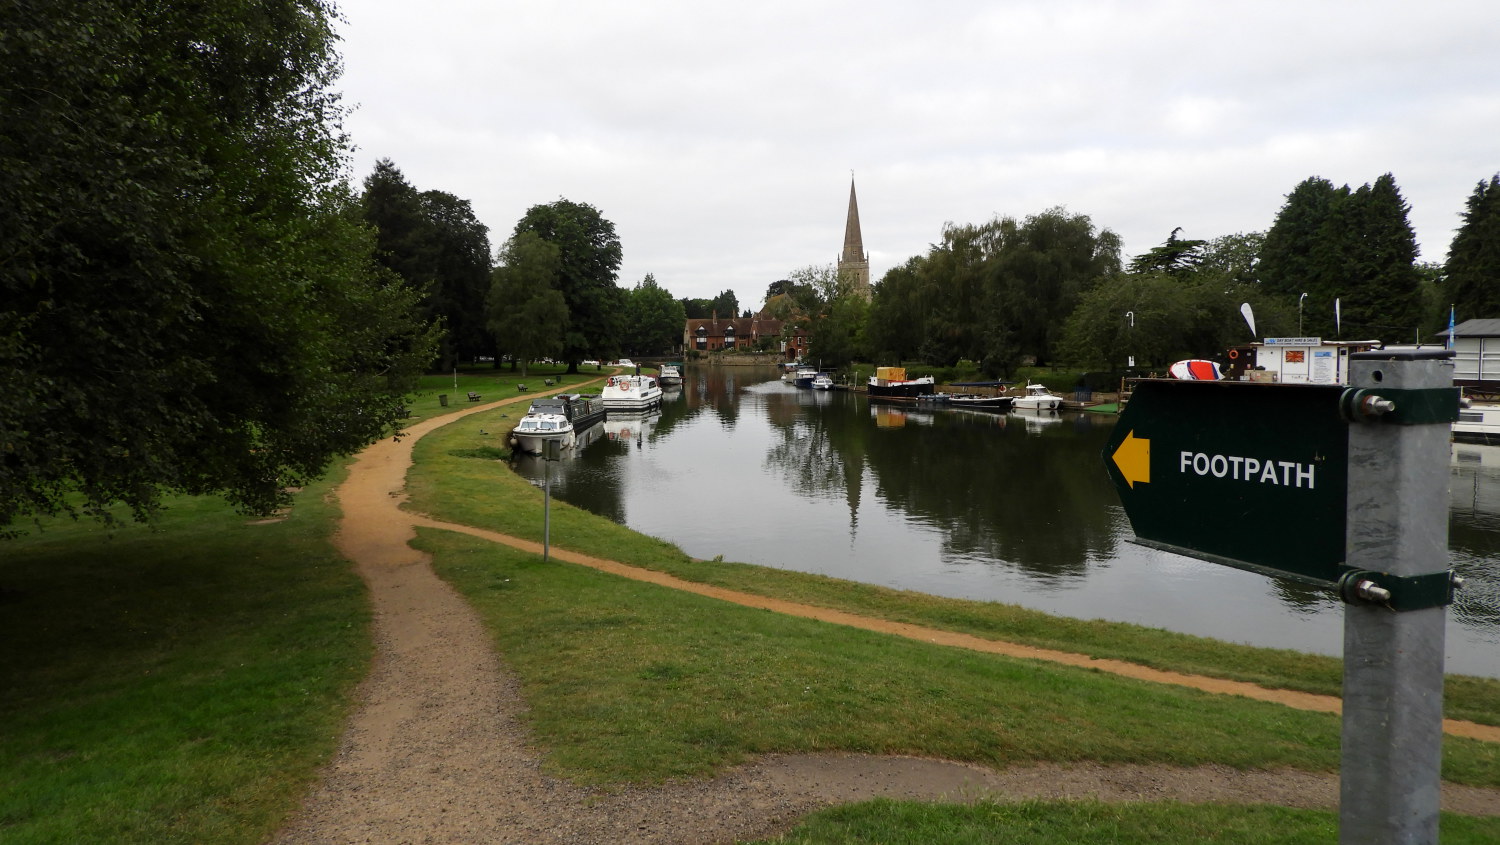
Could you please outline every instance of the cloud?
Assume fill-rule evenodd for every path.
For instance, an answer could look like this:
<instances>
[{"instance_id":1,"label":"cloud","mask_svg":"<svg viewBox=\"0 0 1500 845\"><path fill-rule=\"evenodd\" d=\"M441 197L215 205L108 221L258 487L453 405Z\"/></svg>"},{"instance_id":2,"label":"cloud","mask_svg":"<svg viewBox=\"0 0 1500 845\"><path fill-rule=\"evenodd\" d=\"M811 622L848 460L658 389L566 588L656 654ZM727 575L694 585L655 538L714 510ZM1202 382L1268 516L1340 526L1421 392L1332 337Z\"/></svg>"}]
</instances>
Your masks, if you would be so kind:
<instances>
[{"instance_id":1,"label":"cloud","mask_svg":"<svg viewBox=\"0 0 1500 845\"><path fill-rule=\"evenodd\" d=\"M675 296L711 296L728 287L748 304L793 269L832 262L841 248L850 170L858 181L861 217L874 278L938 240L944 222L982 222L996 215L1021 218L1060 205L1122 235L1128 256L1156 246L1177 226L1196 239L1266 229L1291 188L1312 174L1357 186L1391 171L1409 203L1425 259L1441 260L1473 184L1500 170L1492 139L1500 134L1500 83L1488 41L1494 13L1481 2L1263 2L1252 4L1084 0L1041 2L765 2L738 6L677 2L500 3L432 0L418 8L391 0L355 0L346 4L344 90L361 106L346 124L356 143L355 177L363 178L378 157L391 157L414 184L469 198L498 246L528 207L563 197L597 206L617 227L626 253L620 283L631 286L650 271Z\"/></svg>"}]
</instances>

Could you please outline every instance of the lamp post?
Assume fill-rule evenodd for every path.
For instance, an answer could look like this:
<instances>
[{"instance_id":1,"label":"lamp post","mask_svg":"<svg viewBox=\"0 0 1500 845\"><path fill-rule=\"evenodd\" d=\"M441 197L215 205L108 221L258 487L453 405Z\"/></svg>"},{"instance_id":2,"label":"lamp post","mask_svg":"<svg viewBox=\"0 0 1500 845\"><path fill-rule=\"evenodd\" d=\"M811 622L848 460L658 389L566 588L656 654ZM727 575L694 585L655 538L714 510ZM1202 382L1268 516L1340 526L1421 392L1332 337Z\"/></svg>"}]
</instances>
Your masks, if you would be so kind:
<instances>
[{"instance_id":1,"label":"lamp post","mask_svg":"<svg viewBox=\"0 0 1500 845\"><path fill-rule=\"evenodd\" d=\"M1308 294L1304 292L1300 294L1298 303L1299 311L1299 325L1298 336L1301 337L1303 329L1302 327L1303 303Z\"/></svg>"},{"instance_id":2,"label":"lamp post","mask_svg":"<svg viewBox=\"0 0 1500 845\"><path fill-rule=\"evenodd\" d=\"M1131 331L1128 335L1127 342L1127 349L1133 348L1133 344L1130 342L1133 338L1134 314L1133 310L1126 312L1129 327ZM1134 368L1134 355L1127 353L1127 368Z\"/></svg>"}]
</instances>

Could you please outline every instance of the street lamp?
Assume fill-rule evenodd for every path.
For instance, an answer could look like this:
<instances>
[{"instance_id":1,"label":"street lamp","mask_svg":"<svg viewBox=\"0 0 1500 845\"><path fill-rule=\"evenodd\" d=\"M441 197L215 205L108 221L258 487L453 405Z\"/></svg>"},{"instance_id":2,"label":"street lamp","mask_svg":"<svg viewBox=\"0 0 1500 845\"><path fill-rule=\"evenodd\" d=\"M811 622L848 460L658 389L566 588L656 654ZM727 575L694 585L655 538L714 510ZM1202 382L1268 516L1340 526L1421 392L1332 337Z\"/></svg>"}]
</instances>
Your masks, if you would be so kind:
<instances>
[{"instance_id":1,"label":"street lamp","mask_svg":"<svg viewBox=\"0 0 1500 845\"><path fill-rule=\"evenodd\" d=\"M1299 328L1298 333L1299 339L1302 335L1302 324L1303 302L1308 294L1304 291L1299 297L1298 308L1299 306Z\"/></svg>"},{"instance_id":2,"label":"street lamp","mask_svg":"<svg viewBox=\"0 0 1500 845\"><path fill-rule=\"evenodd\" d=\"M1131 334L1133 337L1134 317L1134 310L1125 312L1128 321L1129 327L1132 331ZM1128 353L1127 358L1127 368L1134 368L1134 356ZM1133 348L1133 344L1130 343L1130 338L1127 338L1127 348Z\"/></svg>"}]
</instances>

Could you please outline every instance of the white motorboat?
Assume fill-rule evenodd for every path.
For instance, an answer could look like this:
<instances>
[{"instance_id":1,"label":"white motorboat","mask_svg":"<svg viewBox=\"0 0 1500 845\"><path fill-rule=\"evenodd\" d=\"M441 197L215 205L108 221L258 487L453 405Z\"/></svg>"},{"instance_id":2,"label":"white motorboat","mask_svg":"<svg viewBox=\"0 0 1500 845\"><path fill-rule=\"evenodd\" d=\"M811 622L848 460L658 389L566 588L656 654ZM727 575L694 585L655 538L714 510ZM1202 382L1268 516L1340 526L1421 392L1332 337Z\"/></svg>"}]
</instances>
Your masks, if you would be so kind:
<instances>
[{"instance_id":1,"label":"white motorboat","mask_svg":"<svg viewBox=\"0 0 1500 845\"><path fill-rule=\"evenodd\" d=\"M558 441L563 449L571 449L576 443L576 434L572 423L564 414L552 413L527 414L518 424L512 433L513 447L522 452L533 454L542 454L548 441Z\"/></svg>"},{"instance_id":2,"label":"white motorboat","mask_svg":"<svg viewBox=\"0 0 1500 845\"><path fill-rule=\"evenodd\" d=\"M834 386L833 380L829 374L825 373L820 373L815 376L811 382L811 388L815 390L832 390Z\"/></svg>"},{"instance_id":3,"label":"white motorboat","mask_svg":"<svg viewBox=\"0 0 1500 845\"><path fill-rule=\"evenodd\" d=\"M1013 399L1012 408L1019 410L1055 410L1061 408L1063 401L1062 397L1050 393L1045 385L1028 383L1025 394Z\"/></svg>"},{"instance_id":4,"label":"white motorboat","mask_svg":"<svg viewBox=\"0 0 1500 845\"><path fill-rule=\"evenodd\" d=\"M512 444L518 451L531 454L542 454L547 441L559 441L561 449L568 450L577 445L579 436L602 420L605 415L605 408L596 396L582 394L561 394L540 398L532 403L526 416L522 418L512 433Z\"/></svg>"},{"instance_id":5,"label":"white motorboat","mask_svg":"<svg viewBox=\"0 0 1500 845\"><path fill-rule=\"evenodd\" d=\"M1500 404L1484 403L1476 403L1460 408L1457 421L1452 424L1452 438L1455 442L1491 445L1500 445Z\"/></svg>"},{"instance_id":6,"label":"white motorboat","mask_svg":"<svg viewBox=\"0 0 1500 845\"><path fill-rule=\"evenodd\" d=\"M611 411L622 410L640 411L659 406L662 401L663 392L655 377L644 375L617 375L607 379L600 396L606 408Z\"/></svg>"},{"instance_id":7,"label":"white motorboat","mask_svg":"<svg viewBox=\"0 0 1500 845\"><path fill-rule=\"evenodd\" d=\"M659 369L657 378L663 387L677 385L681 385L683 381L683 377L680 367L675 364L663 364Z\"/></svg>"}]
</instances>

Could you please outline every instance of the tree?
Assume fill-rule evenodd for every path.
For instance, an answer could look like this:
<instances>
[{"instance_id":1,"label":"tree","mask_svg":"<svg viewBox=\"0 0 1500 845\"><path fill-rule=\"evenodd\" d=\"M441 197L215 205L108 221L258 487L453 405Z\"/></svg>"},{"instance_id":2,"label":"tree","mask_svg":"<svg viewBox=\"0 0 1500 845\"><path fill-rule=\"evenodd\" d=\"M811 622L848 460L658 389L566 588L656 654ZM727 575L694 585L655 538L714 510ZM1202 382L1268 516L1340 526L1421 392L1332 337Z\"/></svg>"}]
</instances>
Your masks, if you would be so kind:
<instances>
[{"instance_id":1,"label":"tree","mask_svg":"<svg viewBox=\"0 0 1500 845\"><path fill-rule=\"evenodd\" d=\"M630 294L627 307L628 320L625 337L625 350L632 355L651 355L671 352L681 341L687 317L681 304L667 291L658 285L653 275L648 273Z\"/></svg>"},{"instance_id":2,"label":"tree","mask_svg":"<svg viewBox=\"0 0 1500 845\"><path fill-rule=\"evenodd\" d=\"M0 14L0 100L7 114L0 131L0 228L6 235L0 266L0 379L8 388L0 419L0 534L28 516L82 512L107 519L116 503L147 519L167 493L220 494L246 511L266 512L289 500L286 489L318 476L332 458L360 449L398 424L405 393L432 347L432 332L414 316L415 295L372 263L373 242L341 177L348 151L337 124L341 111L328 87L337 74L331 7L325 3L270 4L230 0L209 4L45 3L7 6Z\"/></svg>"},{"instance_id":3,"label":"tree","mask_svg":"<svg viewBox=\"0 0 1500 845\"><path fill-rule=\"evenodd\" d=\"M426 304L430 318L441 318L447 328L441 358L442 369L450 369L461 361L471 361L484 354L493 354L492 337L485 328L485 300L492 281L488 228L476 219L469 201L442 191L430 190L420 195L428 232L427 259L430 264L432 281L426 291Z\"/></svg>"},{"instance_id":4,"label":"tree","mask_svg":"<svg viewBox=\"0 0 1500 845\"><path fill-rule=\"evenodd\" d=\"M732 319L738 315L738 301L734 291L725 289L718 294L712 301L711 310L721 317Z\"/></svg>"},{"instance_id":5,"label":"tree","mask_svg":"<svg viewBox=\"0 0 1500 845\"><path fill-rule=\"evenodd\" d=\"M1179 240L1177 236L1181 228L1173 229L1165 243L1133 259L1129 267L1130 272L1135 273L1159 272L1180 278L1191 273L1198 268L1203 259L1202 252L1208 242L1201 240Z\"/></svg>"},{"instance_id":6,"label":"tree","mask_svg":"<svg viewBox=\"0 0 1500 845\"><path fill-rule=\"evenodd\" d=\"M558 287L568 308L569 320L560 355L569 363L569 373L577 373L578 362L591 355L613 355L618 349L622 335L625 292L615 284L623 252L613 224L590 205L560 199L550 204L533 206L516 225L515 235L531 232L558 247L561 264L558 277Z\"/></svg>"},{"instance_id":7,"label":"tree","mask_svg":"<svg viewBox=\"0 0 1500 845\"><path fill-rule=\"evenodd\" d=\"M1500 316L1500 173L1486 181L1480 181L1468 199L1462 222L1448 250L1445 272L1446 278L1443 312L1451 305L1463 318Z\"/></svg>"},{"instance_id":8,"label":"tree","mask_svg":"<svg viewBox=\"0 0 1500 845\"><path fill-rule=\"evenodd\" d=\"M530 360L560 354L568 328L569 314L564 297L557 287L562 265L559 247L532 232L522 232L508 241L502 249L485 305L486 325L494 337L496 349L513 357L513 370L518 361L524 377Z\"/></svg>"},{"instance_id":9,"label":"tree","mask_svg":"<svg viewBox=\"0 0 1500 845\"><path fill-rule=\"evenodd\" d=\"M488 229L474 217L469 201L441 191L418 192L389 159L381 159L366 179L361 200L365 218L375 227L379 245L378 260L423 294L423 316L445 328L437 367L446 371L462 360L472 360L482 354L494 353L484 326L484 301L490 285L490 271Z\"/></svg>"},{"instance_id":10,"label":"tree","mask_svg":"<svg viewBox=\"0 0 1500 845\"><path fill-rule=\"evenodd\" d=\"M1409 209L1389 173L1353 192L1346 186L1335 188L1326 180L1313 176L1293 190L1266 236L1258 271L1264 288L1294 304L1306 293L1305 332L1335 336L1349 333L1378 338L1411 338L1422 323L1422 274L1415 268L1416 240L1408 220Z\"/></svg>"},{"instance_id":11,"label":"tree","mask_svg":"<svg viewBox=\"0 0 1500 845\"><path fill-rule=\"evenodd\" d=\"M1414 231L1408 221L1409 207L1402 197L1392 175L1384 174L1371 185L1364 185L1345 200L1350 209L1348 230L1343 233L1344 282L1340 290L1342 321L1352 335L1393 340L1416 340L1422 323L1421 275L1416 268L1417 249Z\"/></svg>"},{"instance_id":12,"label":"tree","mask_svg":"<svg viewBox=\"0 0 1500 845\"><path fill-rule=\"evenodd\" d=\"M1120 271L1120 239L1109 229L1096 230L1089 217L1057 208L1029 217L1019 225L1007 220L998 228L987 286L987 307L978 313L985 315L986 347L983 362L988 373L1006 373L1023 356L1033 357L1039 365L1051 362L1056 344L1060 343L1064 324L1084 294Z\"/></svg>"},{"instance_id":13,"label":"tree","mask_svg":"<svg viewBox=\"0 0 1500 845\"><path fill-rule=\"evenodd\" d=\"M1311 177L1297 185L1287 197L1266 235L1261 252L1260 269L1261 283L1269 292L1296 299L1306 291L1317 310L1317 320L1323 320L1326 301L1328 323L1332 322L1332 300L1338 284L1337 272L1330 259L1336 260L1337 247L1332 236L1331 220L1335 209L1349 193L1348 187L1335 188L1331 182L1320 177Z\"/></svg>"}]
</instances>

